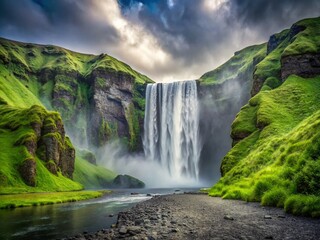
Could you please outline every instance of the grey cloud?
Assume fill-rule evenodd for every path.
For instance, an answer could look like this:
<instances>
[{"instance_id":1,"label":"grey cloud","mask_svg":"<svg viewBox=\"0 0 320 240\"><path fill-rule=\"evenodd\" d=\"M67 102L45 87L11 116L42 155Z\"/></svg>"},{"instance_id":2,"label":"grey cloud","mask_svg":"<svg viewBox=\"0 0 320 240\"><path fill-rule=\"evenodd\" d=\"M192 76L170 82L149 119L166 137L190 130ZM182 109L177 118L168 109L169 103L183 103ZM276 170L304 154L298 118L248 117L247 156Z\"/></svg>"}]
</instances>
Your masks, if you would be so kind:
<instances>
[{"instance_id":1,"label":"grey cloud","mask_svg":"<svg viewBox=\"0 0 320 240\"><path fill-rule=\"evenodd\" d=\"M82 50L88 52L101 52L101 46L107 43L112 44L116 43L118 39L118 33L112 26L105 22L98 21L89 14L87 10L95 7L95 1L79 0L60 0L56 1L24 0L20 1L2 0L0 3L0 35L4 37L17 39L23 41L31 41L41 43L61 44L67 47L76 48L76 50Z\"/></svg>"},{"instance_id":2,"label":"grey cloud","mask_svg":"<svg viewBox=\"0 0 320 240\"><path fill-rule=\"evenodd\" d=\"M178 79L189 78L188 76L200 76L205 72L211 70L231 57L234 52L249 45L267 41L270 35L290 26L294 22L300 19L319 15L320 1L316 0L303 0L299 1L285 0L226 0L218 9L210 10L203 8L204 0L175 0L175 5L170 8L165 0L153 2L157 9L151 9L144 5L139 8L134 6L123 11L123 15L130 23L142 26L144 30L156 38L160 48L171 56L171 60L163 62L157 60L155 55L153 67L144 67L138 64L139 59L128 55L126 48L131 46L121 44L122 39L119 32L112 25L102 18L97 18L90 13L95 12L100 15L99 4L103 1L93 0L58 0L52 1L30 0L15 1L7 0L0 0L0 36L23 41L29 41L61 45L75 50L96 53L104 52L111 53L115 52L117 57L135 67L139 66L139 70L156 79L161 79L166 76L173 75ZM110 2L117 0L105 0Z\"/></svg>"}]
</instances>

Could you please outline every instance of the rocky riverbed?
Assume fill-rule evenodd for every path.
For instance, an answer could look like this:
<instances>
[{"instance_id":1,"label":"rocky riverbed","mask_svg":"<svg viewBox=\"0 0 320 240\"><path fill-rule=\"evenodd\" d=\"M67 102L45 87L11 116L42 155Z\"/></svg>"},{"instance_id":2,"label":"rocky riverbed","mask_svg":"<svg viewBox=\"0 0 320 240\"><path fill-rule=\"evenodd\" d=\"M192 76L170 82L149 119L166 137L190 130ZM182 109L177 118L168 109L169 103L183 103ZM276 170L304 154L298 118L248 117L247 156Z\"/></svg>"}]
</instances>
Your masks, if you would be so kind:
<instances>
[{"instance_id":1,"label":"rocky riverbed","mask_svg":"<svg viewBox=\"0 0 320 240\"><path fill-rule=\"evenodd\" d=\"M234 200L223 200L220 198L215 198L202 194L173 194L175 195L153 197L152 199L138 204L128 211L119 213L117 223L109 229L105 229L92 234L82 234L68 239L175 239L279 239L319 239L320 235L320 219L315 219L295 216L284 213L282 209L267 207L263 207L258 203L250 203Z\"/></svg>"}]
</instances>

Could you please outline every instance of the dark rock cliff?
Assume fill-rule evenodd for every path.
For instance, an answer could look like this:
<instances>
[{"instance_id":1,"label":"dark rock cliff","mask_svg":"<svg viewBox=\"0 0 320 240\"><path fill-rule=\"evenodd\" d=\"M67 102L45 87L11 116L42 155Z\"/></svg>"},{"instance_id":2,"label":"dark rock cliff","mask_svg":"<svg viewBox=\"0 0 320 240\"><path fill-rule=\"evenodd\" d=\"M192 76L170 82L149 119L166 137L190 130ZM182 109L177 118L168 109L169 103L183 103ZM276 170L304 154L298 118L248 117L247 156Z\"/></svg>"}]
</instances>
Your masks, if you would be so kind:
<instances>
[{"instance_id":1,"label":"dark rock cliff","mask_svg":"<svg viewBox=\"0 0 320 240\"><path fill-rule=\"evenodd\" d=\"M230 149L233 141L230 137L230 127L240 109L250 98L250 91L252 87L253 78L252 78L255 67L263 58L258 53L262 48L262 56L265 56L264 45L253 50L249 49L238 52L226 63L225 68L219 67L219 75L217 83L211 84L203 84L201 78L198 84L198 89L200 116L200 134L203 145L200 157L200 174L204 180L210 182L219 180L220 174L219 170L220 168L221 160ZM239 58L243 59L243 55L247 55L247 51L252 51L250 59L245 63L241 63L234 67L234 63ZM228 79L223 78L231 71L238 72L232 77ZM231 68L229 65L233 65Z\"/></svg>"},{"instance_id":2,"label":"dark rock cliff","mask_svg":"<svg viewBox=\"0 0 320 240\"><path fill-rule=\"evenodd\" d=\"M307 78L316 76L320 74L320 53L310 54L312 53L304 53L306 54L287 56L285 56L281 58L281 78L283 82L289 75L294 74L303 77Z\"/></svg>"}]
</instances>

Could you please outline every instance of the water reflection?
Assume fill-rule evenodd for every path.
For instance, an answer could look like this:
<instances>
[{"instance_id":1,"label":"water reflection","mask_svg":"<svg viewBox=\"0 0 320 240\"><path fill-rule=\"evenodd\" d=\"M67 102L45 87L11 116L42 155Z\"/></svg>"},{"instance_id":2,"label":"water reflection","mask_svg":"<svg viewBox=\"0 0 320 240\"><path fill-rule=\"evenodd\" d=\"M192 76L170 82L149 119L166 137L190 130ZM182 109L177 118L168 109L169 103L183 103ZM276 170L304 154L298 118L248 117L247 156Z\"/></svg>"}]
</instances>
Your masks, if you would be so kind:
<instances>
[{"instance_id":1,"label":"water reflection","mask_svg":"<svg viewBox=\"0 0 320 240\"><path fill-rule=\"evenodd\" d=\"M101 229L110 227L116 221L118 212L123 211L133 206L137 203L152 198L146 193L155 194L166 194L173 193L175 189L141 189L137 190L119 190L110 195L107 195L101 198L80 202L51 205L0 210L0 239L55 239L78 234L84 232L94 232ZM131 195L131 192L140 193L136 195ZM115 216L110 217L111 213Z\"/></svg>"}]
</instances>

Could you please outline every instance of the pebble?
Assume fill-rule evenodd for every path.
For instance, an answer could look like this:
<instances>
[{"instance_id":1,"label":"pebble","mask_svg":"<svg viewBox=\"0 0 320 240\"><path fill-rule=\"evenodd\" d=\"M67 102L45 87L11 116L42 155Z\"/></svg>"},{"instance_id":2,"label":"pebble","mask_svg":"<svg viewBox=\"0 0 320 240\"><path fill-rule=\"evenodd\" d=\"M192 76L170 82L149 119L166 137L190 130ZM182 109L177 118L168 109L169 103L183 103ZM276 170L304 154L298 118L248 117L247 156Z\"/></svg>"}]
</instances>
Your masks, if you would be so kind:
<instances>
[{"instance_id":1,"label":"pebble","mask_svg":"<svg viewBox=\"0 0 320 240\"><path fill-rule=\"evenodd\" d=\"M265 215L264 218L265 219L271 219L273 218L269 215Z\"/></svg>"},{"instance_id":2,"label":"pebble","mask_svg":"<svg viewBox=\"0 0 320 240\"><path fill-rule=\"evenodd\" d=\"M119 230L119 233L122 234L126 234L127 232L127 231L126 227L122 226Z\"/></svg>"},{"instance_id":3,"label":"pebble","mask_svg":"<svg viewBox=\"0 0 320 240\"><path fill-rule=\"evenodd\" d=\"M233 217L229 215L225 215L224 218L226 220L234 220L234 218Z\"/></svg>"}]
</instances>

